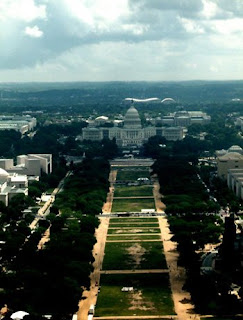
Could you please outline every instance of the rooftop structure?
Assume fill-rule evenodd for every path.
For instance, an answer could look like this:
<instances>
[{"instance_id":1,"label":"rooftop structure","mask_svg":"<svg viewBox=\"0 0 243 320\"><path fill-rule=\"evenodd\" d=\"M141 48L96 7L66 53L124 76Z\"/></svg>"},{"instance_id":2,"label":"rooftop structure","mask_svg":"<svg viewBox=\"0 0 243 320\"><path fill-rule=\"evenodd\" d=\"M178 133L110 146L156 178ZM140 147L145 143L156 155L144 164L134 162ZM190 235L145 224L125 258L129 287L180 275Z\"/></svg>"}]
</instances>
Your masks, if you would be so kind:
<instances>
[{"instance_id":1,"label":"rooftop structure","mask_svg":"<svg viewBox=\"0 0 243 320\"><path fill-rule=\"evenodd\" d=\"M50 154L29 154L27 155L21 155L17 156L17 163L18 164L14 165L13 159L0 159L0 168L6 170L10 173L16 173L23 174L29 176L41 176L42 172L48 174L52 172L52 155Z\"/></svg>"},{"instance_id":2,"label":"rooftop structure","mask_svg":"<svg viewBox=\"0 0 243 320\"><path fill-rule=\"evenodd\" d=\"M217 171L218 177L224 180L228 179L227 178L228 170L231 169L243 169L243 155L237 152L227 152L227 153L221 156L218 156L216 160L217 162Z\"/></svg>"},{"instance_id":3,"label":"rooftop structure","mask_svg":"<svg viewBox=\"0 0 243 320\"><path fill-rule=\"evenodd\" d=\"M0 201L4 203L7 207L9 203L9 202L15 195L20 194L28 195L28 180L26 175L10 174L6 171L4 169L0 168Z\"/></svg>"}]
</instances>

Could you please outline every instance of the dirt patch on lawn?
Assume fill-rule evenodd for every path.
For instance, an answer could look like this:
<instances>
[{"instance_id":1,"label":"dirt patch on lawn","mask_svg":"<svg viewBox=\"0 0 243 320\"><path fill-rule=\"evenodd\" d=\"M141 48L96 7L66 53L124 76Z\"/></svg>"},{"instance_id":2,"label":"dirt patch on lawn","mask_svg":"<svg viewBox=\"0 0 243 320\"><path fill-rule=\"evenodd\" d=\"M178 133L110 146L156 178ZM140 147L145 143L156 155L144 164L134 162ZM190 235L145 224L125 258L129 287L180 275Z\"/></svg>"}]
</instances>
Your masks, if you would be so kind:
<instances>
[{"instance_id":1,"label":"dirt patch on lawn","mask_svg":"<svg viewBox=\"0 0 243 320\"><path fill-rule=\"evenodd\" d=\"M144 231L141 229L119 229L114 233L118 234L125 233L129 234L130 233L134 234L137 233L141 233Z\"/></svg>"},{"instance_id":2,"label":"dirt patch on lawn","mask_svg":"<svg viewBox=\"0 0 243 320\"><path fill-rule=\"evenodd\" d=\"M128 248L127 249L128 252L135 264L135 266L139 266L141 262L143 259L143 255L144 255L146 251L147 250L140 245L142 244L136 243L135 244Z\"/></svg>"},{"instance_id":3,"label":"dirt patch on lawn","mask_svg":"<svg viewBox=\"0 0 243 320\"><path fill-rule=\"evenodd\" d=\"M135 291L131 296L131 307L129 307L129 310L141 310L145 311L149 310L153 310L155 309L152 302L144 301L142 296L142 292L140 289L139 291Z\"/></svg>"}]
</instances>

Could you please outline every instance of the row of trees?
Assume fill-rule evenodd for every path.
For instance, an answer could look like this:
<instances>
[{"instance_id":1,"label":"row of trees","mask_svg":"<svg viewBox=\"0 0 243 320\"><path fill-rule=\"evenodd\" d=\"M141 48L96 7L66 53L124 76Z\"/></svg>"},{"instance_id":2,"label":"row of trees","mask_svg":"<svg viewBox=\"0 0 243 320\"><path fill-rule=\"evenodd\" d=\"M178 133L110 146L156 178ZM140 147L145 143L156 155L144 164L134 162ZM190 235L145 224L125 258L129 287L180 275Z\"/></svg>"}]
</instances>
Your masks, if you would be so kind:
<instances>
[{"instance_id":1,"label":"row of trees","mask_svg":"<svg viewBox=\"0 0 243 320\"><path fill-rule=\"evenodd\" d=\"M46 221L40 221L38 229L31 234L27 224L23 225L23 218L19 215L18 222L14 221L17 226L13 231L16 237L13 245L5 230L3 231L6 241L5 257L9 253L8 263L4 263L0 276L1 280L0 301L1 305L7 304L11 310L25 310L31 314L31 319L41 319L42 314L52 314L54 319L70 319L72 314L76 312L83 290L89 288L90 284L89 274L93 269L92 265L93 259L92 250L96 240L94 236L95 229L99 223L95 215L100 212L109 186L108 180L109 170L109 163L102 159L85 159L82 164L73 167L72 173L64 184L64 191L59 194ZM42 249L38 250L37 246L44 233L49 227L50 231L50 239Z\"/></svg>"},{"instance_id":2,"label":"row of trees","mask_svg":"<svg viewBox=\"0 0 243 320\"><path fill-rule=\"evenodd\" d=\"M196 166L186 160L186 156L182 157L171 156L170 158L161 157L156 161L153 167L154 172L157 173L161 186L161 193L164 195L163 200L167 207L165 212L174 214L168 216L171 231L174 235L172 239L178 243L177 248L180 254L178 263L185 267L187 274L186 289L190 291L194 303L197 311L202 314L225 314L230 313L234 314L240 311L241 305L237 299L228 294L231 282L220 274L202 275L200 272L201 263L200 256L197 252L204 248L205 244L210 243L218 243L223 231L223 226L222 221L217 215L204 213L217 211L220 207L218 204L209 200L209 195L198 175L198 170Z\"/></svg>"}]
</instances>

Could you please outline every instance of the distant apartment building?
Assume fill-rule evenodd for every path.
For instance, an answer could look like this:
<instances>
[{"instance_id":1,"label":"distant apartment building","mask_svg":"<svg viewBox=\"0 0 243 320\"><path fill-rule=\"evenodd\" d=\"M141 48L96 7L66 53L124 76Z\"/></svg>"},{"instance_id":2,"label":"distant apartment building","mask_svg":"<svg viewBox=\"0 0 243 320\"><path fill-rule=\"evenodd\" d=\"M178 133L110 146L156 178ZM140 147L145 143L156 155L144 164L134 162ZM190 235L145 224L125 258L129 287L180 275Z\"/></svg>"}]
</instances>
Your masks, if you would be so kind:
<instances>
[{"instance_id":1,"label":"distant apartment building","mask_svg":"<svg viewBox=\"0 0 243 320\"><path fill-rule=\"evenodd\" d=\"M37 122L36 118L32 117L28 115L20 116L12 116L0 115L0 130L11 130L11 129L19 132L22 134L23 134L34 129L36 126Z\"/></svg>"},{"instance_id":2,"label":"distant apartment building","mask_svg":"<svg viewBox=\"0 0 243 320\"><path fill-rule=\"evenodd\" d=\"M41 176L43 172L44 173L48 174L52 172L52 154L30 154L26 155L21 155L17 156L17 163L15 166L13 159L0 159L0 168L4 169L10 173L16 173L23 174L29 176Z\"/></svg>"},{"instance_id":3,"label":"distant apartment building","mask_svg":"<svg viewBox=\"0 0 243 320\"><path fill-rule=\"evenodd\" d=\"M15 196L19 194L23 194L27 196L28 194L28 179L26 175L19 175L15 173L14 174L10 174L6 171L5 170L0 168L0 201L4 203L7 207L8 205L10 200Z\"/></svg>"}]
</instances>

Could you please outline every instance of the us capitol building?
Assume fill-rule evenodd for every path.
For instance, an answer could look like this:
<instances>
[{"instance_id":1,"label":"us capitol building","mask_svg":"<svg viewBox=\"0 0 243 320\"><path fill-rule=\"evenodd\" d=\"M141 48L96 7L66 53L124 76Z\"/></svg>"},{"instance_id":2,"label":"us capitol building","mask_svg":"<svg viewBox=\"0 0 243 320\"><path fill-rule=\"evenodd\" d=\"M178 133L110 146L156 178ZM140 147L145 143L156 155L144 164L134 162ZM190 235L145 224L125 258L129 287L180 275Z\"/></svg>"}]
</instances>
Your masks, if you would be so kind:
<instances>
[{"instance_id":1,"label":"us capitol building","mask_svg":"<svg viewBox=\"0 0 243 320\"><path fill-rule=\"evenodd\" d=\"M108 118L103 116L96 118L95 121L89 123L88 127L82 129L82 133L81 140L101 141L101 140L106 138L111 140L115 137L116 142L119 147L139 147L143 145L149 138L156 135L165 137L167 140L174 141L183 139L183 128L178 126L176 127L150 126L146 127L142 127L141 120L138 112L134 105L132 104L126 113L123 121L119 121L113 120L114 127L108 127L104 125L108 120Z\"/></svg>"}]
</instances>

